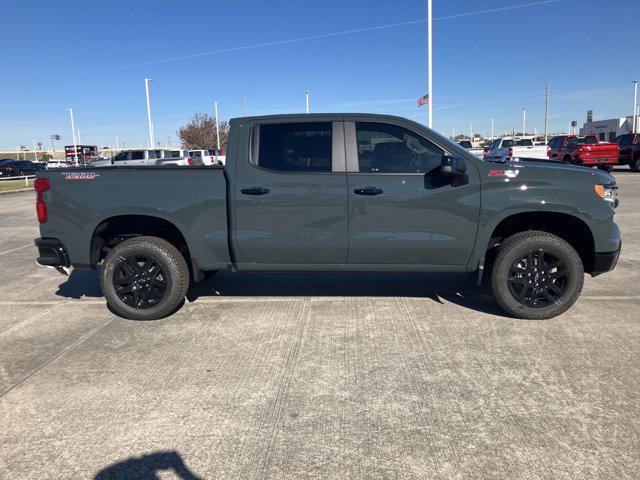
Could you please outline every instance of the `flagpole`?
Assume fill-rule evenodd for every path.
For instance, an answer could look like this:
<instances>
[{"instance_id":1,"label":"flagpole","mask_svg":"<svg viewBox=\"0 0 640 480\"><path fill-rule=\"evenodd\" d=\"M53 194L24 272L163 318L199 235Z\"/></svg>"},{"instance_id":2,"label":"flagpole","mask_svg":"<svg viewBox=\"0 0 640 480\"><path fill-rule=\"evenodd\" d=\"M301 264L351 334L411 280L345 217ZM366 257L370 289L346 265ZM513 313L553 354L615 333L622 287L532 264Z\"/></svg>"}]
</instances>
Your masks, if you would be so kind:
<instances>
[{"instance_id":1,"label":"flagpole","mask_svg":"<svg viewBox=\"0 0 640 480\"><path fill-rule=\"evenodd\" d=\"M429 96L428 113L428 127L432 129L432 120L433 102L432 69L432 0L427 0L428 6L427 18L428 38L428 92Z\"/></svg>"}]
</instances>

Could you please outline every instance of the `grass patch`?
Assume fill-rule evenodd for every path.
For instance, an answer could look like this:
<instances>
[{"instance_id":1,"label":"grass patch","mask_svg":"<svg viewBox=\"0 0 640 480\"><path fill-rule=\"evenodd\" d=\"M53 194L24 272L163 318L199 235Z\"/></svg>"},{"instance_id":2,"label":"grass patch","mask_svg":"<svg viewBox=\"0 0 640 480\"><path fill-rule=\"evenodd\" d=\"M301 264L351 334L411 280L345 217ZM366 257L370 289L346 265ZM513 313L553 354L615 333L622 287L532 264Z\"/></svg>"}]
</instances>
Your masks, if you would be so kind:
<instances>
[{"instance_id":1,"label":"grass patch","mask_svg":"<svg viewBox=\"0 0 640 480\"><path fill-rule=\"evenodd\" d=\"M6 181L0 181L0 192L5 191L18 190L28 188L33 188L33 179L28 179L28 186L26 185L24 180Z\"/></svg>"}]
</instances>

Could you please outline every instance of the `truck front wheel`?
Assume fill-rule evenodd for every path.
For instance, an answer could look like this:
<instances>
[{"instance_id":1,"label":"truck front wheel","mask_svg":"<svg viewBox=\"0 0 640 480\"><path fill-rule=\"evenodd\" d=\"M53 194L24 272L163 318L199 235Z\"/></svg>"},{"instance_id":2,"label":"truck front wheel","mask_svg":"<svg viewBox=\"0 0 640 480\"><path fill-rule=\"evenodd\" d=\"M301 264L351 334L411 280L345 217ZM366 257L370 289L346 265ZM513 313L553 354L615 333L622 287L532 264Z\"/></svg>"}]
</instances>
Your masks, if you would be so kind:
<instances>
[{"instance_id":1,"label":"truck front wheel","mask_svg":"<svg viewBox=\"0 0 640 480\"><path fill-rule=\"evenodd\" d=\"M156 237L142 236L129 239L120 243L110 251L102 265L101 278L101 286L108 305L115 313L125 318L137 320L154 320L168 316L177 309L185 297L189 284L189 271L185 259L175 247L167 241Z\"/></svg>"},{"instance_id":2,"label":"truck front wheel","mask_svg":"<svg viewBox=\"0 0 640 480\"><path fill-rule=\"evenodd\" d=\"M491 287L494 298L505 311L514 317L526 319L547 319L561 314L574 304L581 292L584 279L584 269L581 259L573 247L558 236L542 231L528 231L516 234L506 239L499 247L491 276Z\"/></svg>"}]
</instances>

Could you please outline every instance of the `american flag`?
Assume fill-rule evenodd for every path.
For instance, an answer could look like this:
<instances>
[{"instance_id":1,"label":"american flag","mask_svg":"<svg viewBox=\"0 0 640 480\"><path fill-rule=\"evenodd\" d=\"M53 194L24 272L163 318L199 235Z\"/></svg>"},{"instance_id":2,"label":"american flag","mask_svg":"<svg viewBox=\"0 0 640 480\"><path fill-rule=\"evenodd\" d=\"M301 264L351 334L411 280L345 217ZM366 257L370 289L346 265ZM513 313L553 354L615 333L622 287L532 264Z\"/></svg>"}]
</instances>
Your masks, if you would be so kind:
<instances>
[{"instance_id":1,"label":"american flag","mask_svg":"<svg viewBox=\"0 0 640 480\"><path fill-rule=\"evenodd\" d=\"M427 94L418 98L417 102L417 106L419 107L423 105L428 105L429 103L429 95L427 92Z\"/></svg>"}]
</instances>

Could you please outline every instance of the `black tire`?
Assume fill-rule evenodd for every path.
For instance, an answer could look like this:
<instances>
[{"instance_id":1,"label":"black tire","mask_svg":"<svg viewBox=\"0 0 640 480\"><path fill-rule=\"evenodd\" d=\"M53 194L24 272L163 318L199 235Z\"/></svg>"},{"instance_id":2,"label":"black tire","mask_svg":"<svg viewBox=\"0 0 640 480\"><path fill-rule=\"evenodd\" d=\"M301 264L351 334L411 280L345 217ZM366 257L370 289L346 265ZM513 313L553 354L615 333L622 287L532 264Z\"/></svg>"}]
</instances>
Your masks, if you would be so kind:
<instances>
[{"instance_id":1,"label":"black tire","mask_svg":"<svg viewBox=\"0 0 640 480\"><path fill-rule=\"evenodd\" d=\"M161 238L146 236L142 236L123 241L110 251L103 263L101 273L101 286L108 305L113 312L124 318L135 320L153 320L163 318L175 312L183 301L189 286L189 270L185 259L173 245Z\"/></svg>"},{"instance_id":2,"label":"black tire","mask_svg":"<svg viewBox=\"0 0 640 480\"><path fill-rule=\"evenodd\" d=\"M633 159L630 164L630 167L632 171L636 172L640 171L640 155L636 155Z\"/></svg>"},{"instance_id":3,"label":"black tire","mask_svg":"<svg viewBox=\"0 0 640 480\"><path fill-rule=\"evenodd\" d=\"M509 314L517 318L530 319L548 319L561 314L573 305L581 293L584 279L584 269L581 259L573 247L564 240L550 233L541 231L528 231L516 234L508 238L500 245L491 274L491 288L493 296L501 307Z\"/></svg>"},{"instance_id":4,"label":"black tire","mask_svg":"<svg viewBox=\"0 0 640 480\"><path fill-rule=\"evenodd\" d=\"M563 161L567 163L571 163L571 157L570 155L566 155L563 157Z\"/></svg>"},{"instance_id":5,"label":"black tire","mask_svg":"<svg viewBox=\"0 0 640 480\"><path fill-rule=\"evenodd\" d=\"M600 165L602 166L598 166L598 168L608 173L610 173L612 172L614 167L611 165Z\"/></svg>"}]
</instances>

